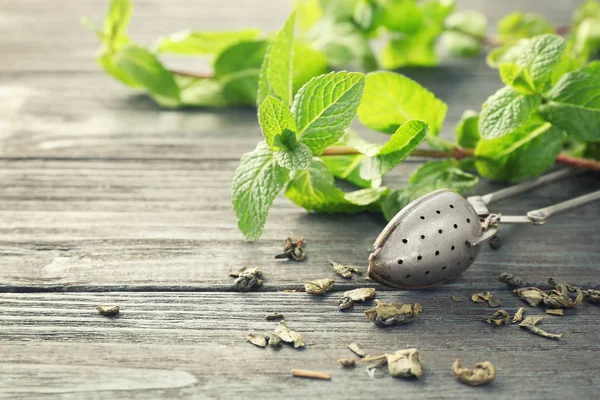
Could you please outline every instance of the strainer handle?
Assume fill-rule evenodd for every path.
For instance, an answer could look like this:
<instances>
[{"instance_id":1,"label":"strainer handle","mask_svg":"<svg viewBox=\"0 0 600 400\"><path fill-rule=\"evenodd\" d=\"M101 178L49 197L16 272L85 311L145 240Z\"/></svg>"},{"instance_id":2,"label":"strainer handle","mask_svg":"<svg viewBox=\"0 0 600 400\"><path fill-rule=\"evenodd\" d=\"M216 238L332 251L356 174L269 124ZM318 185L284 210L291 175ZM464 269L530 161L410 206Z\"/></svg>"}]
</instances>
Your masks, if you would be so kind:
<instances>
[{"instance_id":1,"label":"strainer handle","mask_svg":"<svg viewBox=\"0 0 600 400\"><path fill-rule=\"evenodd\" d=\"M594 192L571 199L554 205L539 209L530 211L527 213L527 217L532 223L537 225L544 224L550 216L582 206L592 202L600 200L600 190L595 192Z\"/></svg>"}]
</instances>

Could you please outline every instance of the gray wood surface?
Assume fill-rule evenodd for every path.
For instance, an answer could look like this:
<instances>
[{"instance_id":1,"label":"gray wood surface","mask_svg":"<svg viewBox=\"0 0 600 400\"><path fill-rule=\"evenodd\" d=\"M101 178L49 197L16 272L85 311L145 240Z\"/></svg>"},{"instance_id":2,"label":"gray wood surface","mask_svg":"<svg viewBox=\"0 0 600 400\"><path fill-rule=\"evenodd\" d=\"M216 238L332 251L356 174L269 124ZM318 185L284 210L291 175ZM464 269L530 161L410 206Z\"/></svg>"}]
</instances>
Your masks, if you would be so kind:
<instances>
[{"instance_id":1,"label":"gray wood surface","mask_svg":"<svg viewBox=\"0 0 600 400\"><path fill-rule=\"evenodd\" d=\"M372 398L598 398L599 379L597 327L600 320L598 307L587 304L561 318L549 316L542 324L550 331L564 333L564 339L555 342L529 334L514 326L495 329L481 322L494 310L467 300L471 293L491 290L512 313L522 304L496 276L505 270L541 284L550 276L586 287L600 288L600 207L594 205L553 218L547 225L502 227L503 247L497 252L485 247L474 265L451 284L425 291L394 291L359 278L344 280L334 275L326 260L365 265L371 244L386 222L378 215L333 216L307 214L282 197L276 200L261 241L244 244L229 201L231 179L240 155L252 149L261 137L253 109L167 111L109 79L94 62L96 38L79 27L79 17L86 15L101 20L105 4L100 1L3 0L0 9L0 205L0 398L243 398L247 397L359 399ZM256 25L270 32L280 25L289 9L287 1L167 1L135 1L131 35L144 44L158 36L186 28L214 30ZM449 139L463 110L476 109L501 84L496 72L487 68L483 59L463 60L445 58L439 68L405 71L450 104L443 135ZM426 372L422 381L403 381L380 374L370 379L362 368L338 370L336 359L352 355L345 347L354 340L373 354L414 346L421 350ZM423 303L424 311L412 325L384 330L367 323L362 305L344 314L336 310L341 291L360 286L376 286L379 299ZM600 188L597 176L586 174L497 204L494 209L507 214L520 213ZM567 24L576 1L459 1L461 8L484 11L492 23L516 8L541 12L558 25ZM264 313L283 311L291 326L306 336L307 349L261 350L244 342L249 331L270 331L277 324L264 321ZM497 380L487 388L470 388L453 381L449 367L458 356L469 365L488 359L499 367ZM229 272L244 265L260 266L266 281L260 293L232 293ZM300 264L273 260L287 235L307 238L308 259ZM334 293L319 300L302 293L283 293L283 289L300 289L304 280L327 277L335 279ZM398 188L423 160L410 159L390 174L385 184ZM333 373L331 383L291 378L290 368L315 369ZM94 310L98 304L120 304L123 314L112 320L100 316ZM173 64L202 70L208 64L191 60L173 60ZM482 182L476 190L480 194L502 187L499 183ZM526 308L528 315L542 315L542 310ZM466 298L462 303L451 302L452 294ZM357 129L375 141L383 137Z\"/></svg>"}]
</instances>

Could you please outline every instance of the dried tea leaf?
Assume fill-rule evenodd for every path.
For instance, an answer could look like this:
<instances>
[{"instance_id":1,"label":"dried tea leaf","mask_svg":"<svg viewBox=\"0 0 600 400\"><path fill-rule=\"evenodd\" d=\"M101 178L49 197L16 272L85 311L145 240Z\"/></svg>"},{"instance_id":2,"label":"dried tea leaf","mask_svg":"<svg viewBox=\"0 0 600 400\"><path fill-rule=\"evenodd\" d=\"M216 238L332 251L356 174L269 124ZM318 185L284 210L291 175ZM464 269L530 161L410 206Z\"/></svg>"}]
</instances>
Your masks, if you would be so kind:
<instances>
[{"instance_id":1,"label":"dried tea leaf","mask_svg":"<svg viewBox=\"0 0 600 400\"><path fill-rule=\"evenodd\" d=\"M422 306L418 303L412 304L388 303L383 303L376 300L377 304L375 308L365 311L365 314L369 320L373 322L380 327L386 327L395 325L399 325L411 323L422 310Z\"/></svg>"},{"instance_id":2,"label":"dried tea leaf","mask_svg":"<svg viewBox=\"0 0 600 400\"><path fill-rule=\"evenodd\" d=\"M264 282L258 277L262 275L258 268L254 268L253 271L247 270L241 273L234 281L233 285L235 290L242 292L246 292L260 287Z\"/></svg>"},{"instance_id":3,"label":"dried tea leaf","mask_svg":"<svg viewBox=\"0 0 600 400\"><path fill-rule=\"evenodd\" d=\"M107 306L101 305L97 307L98 312L102 315L105 316L115 316L119 314L120 310L119 306Z\"/></svg>"},{"instance_id":4,"label":"dried tea leaf","mask_svg":"<svg viewBox=\"0 0 600 400\"><path fill-rule=\"evenodd\" d=\"M281 321L276 328L274 333L284 342L293 344L294 348L304 347L305 345L303 338L300 334L295 331L290 329L285 321Z\"/></svg>"},{"instance_id":5,"label":"dried tea leaf","mask_svg":"<svg viewBox=\"0 0 600 400\"><path fill-rule=\"evenodd\" d=\"M596 304L600 304L600 290L594 289L583 290L584 298L585 300L591 303Z\"/></svg>"},{"instance_id":6,"label":"dried tea leaf","mask_svg":"<svg viewBox=\"0 0 600 400\"><path fill-rule=\"evenodd\" d=\"M506 325L510 322L510 317L508 313L504 310L498 310L489 318L485 320L485 322L493 326L497 326Z\"/></svg>"},{"instance_id":7,"label":"dried tea leaf","mask_svg":"<svg viewBox=\"0 0 600 400\"><path fill-rule=\"evenodd\" d=\"M457 359L452 366L452 372L453 374L459 382L472 386L479 386L488 384L494 380L496 375L496 371L494 366L490 361L478 362L473 370L461 367L461 360Z\"/></svg>"},{"instance_id":8,"label":"dried tea leaf","mask_svg":"<svg viewBox=\"0 0 600 400\"><path fill-rule=\"evenodd\" d=\"M281 340L279 337L274 334L268 334L268 340L269 346L276 348L281 347Z\"/></svg>"},{"instance_id":9,"label":"dried tea leaf","mask_svg":"<svg viewBox=\"0 0 600 400\"><path fill-rule=\"evenodd\" d=\"M527 287L523 288L520 288L513 291L519 298L527 302L530 306L535 307L542 303L547 296L545 292L537 288L533 287Z\"/></svg>"},{"instance_id":10,"label":"dried tea leaf","mask_svg":"<svg viewBox=\"0 0 600 400\"><path fill-rule=\"evenodd\" d=\"M238 277L245 272L248 273L256 275L261 275L259 268L250 268L246 266L236 271L233 271L228 274L232 277Z\"/></svg>"},{"instance_id":11,"label":"dried tea leaf","mask_svg":"<svg viewBox=\"0 0 600 400\"><path fill-rule=\"evenodd\" d=\"M387 359L386 355L383 355L381 359L376 360L376 362L367 366L367 370L373 370L381 367L386 365L387 363Z\"/></svg>"},{"instance_id":12,"label":"dried tea leaf","mask_svg":"<svg viewBox=\"0 0 600 400\"><path fill-rule=\"evenodd\" d=\"M348 347L351 351L361 358L366 356L368 354L362 350L359 346L359 345L355 343L351 343Z\"/></svg>"},{"instance_id":13,"label":"dried tea leaf","mask_svg":"<svg viewBox=\"0 0 600 400\"><path fill-rule=\"evenodd\" d=\"M518 325L522 328L528 330L533 333L537 335L552 339L558 339L562 337L562 334L552 334L547 332L536 326L539 322L543 320L543 317L527 317Z\"/></svg>"},{"instance_id":14,"label":"dried tea leaf","mask_svg":"<svg viewBox=\"0 0 600 400\"><path fill-rule=\"evenodd\" d=\"M283 252L275 256L276 259L288 259L296 261L301 261L305 259L306 253L302 247L304 243L304 239L303 237L297 242L293 242L293 240L289 237L284 240Z\"/></svg>"},{"instance_id":15,"label":"dried tea leaf","mask_svg":"<svg viewBox=\"0 0 600 400\"><path fill-rule=\"evenodd\" d=\"M501 301L496 298L495 298L491 292L481 292L479 293L475 293L471 296L471 300L475 303L480 303L487 302L490 308L491 307L497 307L501 305Z\"/></svg>"},{"instance_id":16,"label":"dried tea leaf","mask_svg":"<svg viewBox=\"0 0 600 400\"><path fill-rule=\"evenodd\" d=\"M343 358L338 360L339 365L344 368L354 367L356 364L356 359L348 358Z\"/></svg>"},{"instance_id":17,"label":"dried tea leaf","mask_svg":"<svg viewBox=\"0 0 600 400\"><path fill-rule=\"evenodd\" d=\"M458 296L451 296L451 299L455 302L461 302L465 300L462 297Z\"/></svg>"},{"instance_id":18,"label":"dried tea leaf","mask_svg":"<svg viewBox=\"0 0 600 400\"><path fill-rule=\"evenodd\" d=\"M489 241L489 247L493 250L499 250L502 244L502 240L497 236L493 236Z\"/></svg>"},{"instance_id":19,"label":"dried tea leaf","mask_svg":"<svg viewBox=\"0 0 600 400\"><path fill-rule=\"evenodd\" d=\"M320 279L313 281L309 281L304 283L306 292L313 295L323 295L327 292L333 287L334 281L328 278Z\"/></svg>"},{"instance_id":20,"label":"dried tea leaf","mask_svg":"<svg viewBox=\"0 0 600 400\"><path fill-rule=\"evenodd\" d=\"M583 298L583 293L579 287L563 283L559 284L555 283L553 279L549 277L548 284L553 289L549 291L543 300L546 305L551 308L573 308L582 302ZM574 298L570 297L570 294L575 294Z\"/></svg>"},{"instance_id":21,"label":"dried tea leaf","mask_svg":"<svg viewBox=\"0 0 600 400\"><path fill-rule=\"evenodd\" d=\"M348 279L351 278L353 273L360 274L362 274L362 271L357 267L349 265L345 265L337 263L333 261L329 261L329 262L337 274L343 277Z\"/></svg>"},{"instance_id":22,"label":"dried tea leaf","mask_svg":"<svg viewBox=\"0 0 600 400\"><path fill-rule=\"evenodd\" d=\"M523 319L524 308L522 307L520 307L515 314L512 320L513 325L514 323L521 322Z\"/></svg>"},{"instance_id":23,"label":"dried tea leaf","mask_svg":"<svg viewBox=\"0 0 600 400\"><path fill-rule=\"evenodd\" d=\"M264 348L268 344L266 335L261 334L254 334L252 333L247 335L247 341L258 347Z\"/></svg>"},{"instance_id":24,"label":"dried tea leaf","mask_svg":"<svg viewBox=\"0 0 600 400\"><path fill-rule=\"evenodd\" d=\"M355 302L362 302L373 299L376 294L376 288L359 288L350 291L346 291L343 297L340 301L339 306L339 310L341 311L352 307Z\"/></svg>"},{"instance_id":25,"label":"dried tea leaf","mask_svg":"<svg viewBox=\"0 0 600 400\"><path fill-rule=\"evenodd\" d=\"M389 373L395 377L413 377L420 378L423 371L423 367L419 357L419 351L415 348L396 351L391 354L386 354Z\"/></svg>"},{"instance_id":26,"label":"dried tea leaf","mask_svg":"<svg viewBox=\"0 0 600 400\"><path fill-rule=\"evenodd\" d=\"M558 316L564 316L564 310L562 309L547 309L546 312L548 314Z\"/></svg>"},{"instance_id":27,"label":"dried tea leaf","mask_svg":"<svg viewBox=\"0 0 600 400\"><path fill-rule=\"evenodd\" d=\"M501 281L505 283L511 287L515 288L523 286L524 282L521 278L512 274L506 273L501 273L499 279Z\"/></svg>"},{"instance_id":28,"label":"dried tea leaf","mask_svg":"<svg viewBox=\"0 0 600 400\"><path fill-rule=\"evenodd\" d=\"M267 321L275 321L280 320L285 318L283 314L281 313L271 313L264 316Z\"/></svg>"}]
</instances>

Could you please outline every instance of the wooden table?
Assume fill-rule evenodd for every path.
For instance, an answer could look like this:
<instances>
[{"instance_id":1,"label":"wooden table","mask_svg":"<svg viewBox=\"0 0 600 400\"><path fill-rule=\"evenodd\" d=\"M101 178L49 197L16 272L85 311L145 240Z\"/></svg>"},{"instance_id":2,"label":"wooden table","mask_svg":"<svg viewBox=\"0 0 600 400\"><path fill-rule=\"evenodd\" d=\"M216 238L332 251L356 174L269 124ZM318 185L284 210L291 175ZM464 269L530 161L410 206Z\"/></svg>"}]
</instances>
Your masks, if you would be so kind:
<instances>
[{"instance_id":1,"label":"wooden table","mask_svg":"<svg viewBox=\"0 0 600 400\"><path fill-rule=\"evenodd\" d=\"M253 110L162 111L143 95L135 95L106 76L93 61L97 38L80 28L78 18L84 15L100 20L104 12L104 1L4 0L0 6L0 187L0 397L112 399L131 398L283 399L500 398L597 398L600 383L599 308L588 303L562 317L549 316L543 323L547 331L564 333L564 339L554 341L529 334L514 326L496 329L482 322L494 309L467 301L473 292L492 291L510 313L523 305L497 277L504 270L541 284L549 277L588 287L600 287L600 206L592 205L555 218L544 227L516 226L502 229L503 246L498 252L485 247L474 266L452 283L432 290L396 291L377 285L379 300L422 303L424 311L412 325L380 330L363 317L364 305L342 314L336 309L341 290L373 284L360 278L348 282L334 275L326 260L365 265L370 246L386 222L378 215L309 215L282 197L276 200L261 240L246 244L238 231L229 200L231 180L241 154L252 149L261 136ZM131 33L139 42L150 43L156 36L182 29L222 29L256 25L270 32L280 26L290 6L284 1L136 0ZM446 58L438 69L405 71L450 104L443 135L450 138L461 112L476 108L501 85L496 71L487 68L483 59L461 60ZM394 379L381 372L371 379L362 368L339 370L336 359L352 355L345 346L355 341L373 355L413 346L420 349L426 372L420 381ZM600 188L597 177L587 174L498 204L495 210L515 214ZM461 8L483 10L493 23L512 10L525 8L543 13L557 24L567 24L575 1L474 1L460 1ZM264 321L266 312L284 312L290 326L305 335L306 349L259 349L245 342L250 331L271 331L277 323ZM497 381L487 387L471 388L456 382L449 371L458 356L469 365L488 359L498 367ZM244 265L258 266L264 271L265 285L259 293L233 293L229 272ZM301 264L273 260L287 235L307 237L308 259ZM334 277L336 292L322 299L282 290L302 288L303 280ZM424 160L411 159L393 172L386 183L395 188L406 183L408 174ZM291 367L331 372L331 382L292 378ZM94 309L101 304L119 304L123 313L113 320L102 317ZM482 182L476 192L485 193L502 185ZM543 310L527 308L527 315L542 315ZM205 65L186 60L185 66L201 68ZM465 302L453 303L451 295L463 296Z\"/></svg>"}]
</instances>

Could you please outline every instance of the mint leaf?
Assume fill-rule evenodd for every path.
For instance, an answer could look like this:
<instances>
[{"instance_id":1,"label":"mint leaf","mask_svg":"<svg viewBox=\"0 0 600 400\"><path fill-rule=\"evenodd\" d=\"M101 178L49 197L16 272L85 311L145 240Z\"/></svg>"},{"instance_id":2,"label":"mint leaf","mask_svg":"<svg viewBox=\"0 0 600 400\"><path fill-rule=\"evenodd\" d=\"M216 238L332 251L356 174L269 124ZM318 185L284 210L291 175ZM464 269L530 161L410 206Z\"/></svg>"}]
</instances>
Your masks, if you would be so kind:
<instances>
[{"instance_id":1,"label":"mint leaf","mask_svg":"<svg viewBox=\"0 0 600 400\"><path fill-rule=\"evenodd\" d=\"M545 85L550 80L554 67L560 62L565 46L565 40L559 36L550 34L544 34L528 40L527 46L522 51L514 64L524 67L533 82L534 85L537 90L543 90Z\"/></svg>"},{"instance_id":2,"label":"mint leaf","mask_svg":"<svg viewBox=\"0 0 600 400\"><path fill-rule=\"evenodd\" d=\"M360 171L362 164L367 156L363 154L354 154L352 155L328 156L320 158L321 159L333 175L337 178L343 179L361 188L370 188L372 185L372 181L363 179L360 175Z\"/></svg>"},{"instance_id":3,"label":"mint leaf","mask_svg":"<svg viewBox=\"0 0 600 400\"><path fill-rule=\"evenodd\" d=\"M309 211L335 213L339 212L346 213L350 213L376 209L375 203L388 192L388 188L366 189L360 190L348 193L343 192L335 186L334 177L323 162L314 157L312 162L307 170L293 172L292 178L287 187L285 193L288 198L298 205Z\"/></svg>"},{"instance_id":4,"label":"mint leaf","mask_svg":"<svg viewBox=\"0 0 600 400\"><path fill-rule=\"evenodd\" d=\"M445 28L448 30L460 33L479 39L485 39L487 28L487 19L482 13L474 11L459 11L452 14L445 20Z\"/></svg>"},{"instance_id":5,"label":"mint leaf","mask_svg":"<svg viewBox=\"0 0 600 400\"><path fill-rule=\"evenodd\" d=\"M600 141L600 95L600 71L595 70L595 65L567 74L546 94L549 102L540 107L540 114L545 119L577 139L587 141Z\"/></svg>"},{"instance_id":6,"label":"mint leaf","mask_svg":"<svg viewBox=\"0 0 600 400\"><path fill-rule=\"evenodd\" d=\"M408 34L416 32L422 29L425 23L425 15L423 11L414 0L382 0L377 3L377 7L375 12L374 21L374 26L384 26L390 31Z\"/></svg>"},{"instance_id":7,"label":"mint leaf","mask_svg":"<svg viewBox=\"0 0 600 400\"><path fill-rule=\"evenodd\" d=\"M175 76L175 80L180 88L181 105L197 107L221 107L229 105L231 103L223 96L223 85L215 79L204 79L180 76Z\"/></svg>"},{"instance_id":8,"label":"mint leaf","mask_svg":"<svg viewBox=\"0 0 600 400\"><path fill-rule=\"evenodd\" d=\"M508 63L515 63L522 52L528 45L528 39L522 39L514 43L510 43L496 48L491 50L486 58L486 63L492 68L498 68L501 64Z\"/></svg>"},{"instance_id":9,"label":"mint leaf","mask_svg":"<svg viewBox=\"0 0 600 400\"><path fill-rule=\"evenodd\" d=\"M403 124L409 120L416 119L425 121L428 125L430 134L437 136L444 121L447 109L447 105L426 89L416 82L402 75L391 72L375 72L367 75L363 98L358 113L360 121L369 128L388 133L394 133Z\"/></svg>"},{"instance_id":10,"label":"mint leaf","mask_svg":"<svg viewBox=\"0 0 600 400\"><path fill-rule=\"evenodd\" d=\"M276 145L274 141L277 136L282 134L287 130L294 132L297 130L295 121L289 107L284 101L269 95L260 106L258 112L258 120L265 140L270 149L275 150L281 147Z\"/></svg>"},{"instance_id":11,"label":"mint leaf","mask_svg":"<svg viewBox=\"0 0 600 400\"><path fill-rule=\"evenodd\" d=\"M514 131L522 125L537 108L541 102L541 96L533 94L529 95L522 94L509 87L504 87L488 98L484 104L480 114L479 129L481 136L486 139L492 139L501 137Z\"/></svg>"},{"instance_id":12,"label":"mint leaf","mask_svg":"<svg viewBox=\"0 0 600 400\"><path fill-rule=\"evenodd\" d=\"M103 38L104 40L113 51L116 50L118 45L130 41L127 37L126 32L131 17L132 5L130 0L111 0L108 7L108 11L104 21Z\"/></svg>"},{"instance_id":13,"label":"mint leaf","mask_svg":"<svg viewBox=\"0 0 600 400\"><path fill-rule=\"evenodd\" d=\"M564 142L564 133L549 123L534 115L517 130L510 134L493 140L480 140L475 148L476 168L481 175L487 178L514 182L538 176L554 165L555 159L562 149Z\"/></svg>"},{"instance_id":14,"label":"mint leaf","mask_svg":"<svg viewBox=\"0 0 600 400\"><path fill-rule=\"evenodd\" d=\"M499 70L501 79L505 84L522 93L528 94L535 93L536 91L535 85L527 69L519 65L511 63L504 63L506 64L501 64Z\"/></svg>"},{"instance_id":15,"label":"mint leaf","mask_svg":"<svg viewBox=\"0 0 600 400\"><path fill-rule=\"evenodd\" d=\"M457 137L457 141L460 146L466 148L474 148L480 139L479 129L478 127L479 121L479 117L478 113L472 110L466 110L461 117L461 119L457 125L455 129Z\"/></svg>"},{"instance_id":16,"label":"mint leaf","mask_svg":"<svg viewBox=\"0 0 600 400\"><path fill-rule=\"evenodd\" d=\"M438 58L435 49L436 40L442 31L441 27L437 27L430 29L424 29L414 34L391 40L384 46L381 56L381 62L384 68L389 69L394 69L411 66L435 66L438 62Z\"/></svg>"},{"instance_id":17,"label":"mint leaf","mask_svg":"<svg viewBox=\"0 0 600 400\"><path fill-rule=\"evenodd\" d=\"M177 32L167 36L160 37L154 44L153 49L158 53L171 53L185 55L217 55L227 48L237 43L244 41L254 41L261 34L259 29L250 28L237 31L208 32L186 31Z\"/></svg>"},{"instance_id":18,"label":"mint leaf","mask_svg":"<svg viewBox=\"0 0 600 400\"><path fill-rule=\"evenodd\" d=\"M541 15L533 13L513 12L500 20L497 27L500 41L505 42L515 42L523 38L528 38L547 33L554 33L554 28L553 24Z\"/></svg>"},{"instance_id":19,"label":"mint leaf","mask_svg":"<svg viewBox=\"0 0 600 400\"><path fill-rule=\"evenodd\" d=\"M329 66L327 56L321 52L301 42L295 41L293 48L293 71L292 75L293 85L293 94L297 93L299 89L311 79L314 77L325 74L329 71Z\"/></svg>"},{"instance_id":20,"label":"mint leaf","mask_svg":"<svg viewBox=\"0 0 600 400\"><path fill-rule=\"evenodd\" d=\"M295 97L292 107L292 112L295 117L299 140L307 145L315 155L319 155L328 146L335 143L343 134L354 118L362 96L364 85L364 76L359 73L350 73L344 71L320 76L314 78L301 88Z\"/></svg>"},{"instance_id":21,"label":"mint leaf","mask_svg":"<svg viewBox=\"0 0 600 400\"><path fill-rule=\"evenodd\" d=\"M145 87L158 101L162 101L165 106L174 106L178 105L180 97L180 91L172 73L164 68L155 55L144 48L133 44L129 44L122 47L114 56L114 63L116 67L123 71L134 80Z\"/></svg>"},{"instance_id":22,"label":"mint leaf","mask_svg":"<svg viewBox=\"0 0 600 400\"><path fill-rule=\"evenodd\" d=\"M289 180L289 171L279 166L275 160L273 154L264 143L259 143L254 151L243 155L234 177L232 191L232 203L238 219L238 226L247 240L255 240L260 237L270 208L275 198Z\"/></svg>"},{"instance_id":23,"label":"mint leaf","mask_svg":"<svg viewBox=\"0 0 600 400\"><path fill-rule=\"evenodd\" d=\"M279 150L274 154L278 164L283 167L293 171L298 170L304 170L308 168L311 163L313 155L311 150L307 145L299 141L294 147Z\"/></svg>"},{"instance_id":24,"label":"mint leaf","mask_svg":"<svg viewBox=\"0 0 600 400\"><path fill-rule=\"evenodd\" d=\"M473 57L479 55L482 51L484 47L482 40L476 37L465 34L461 32L451 31L443 33L440 40L443 47L447 49L452 55L467 57Z\"/></svg>"},{"instance_id":25,"label":"mint leaf","mask_svg":"<svg viewBox=\"0 0 600 400\"><path fill-rule=\"evenodd\" d=\"M293 11L279 32L275 35L262 63L259 80L259 86L257 100L257 104L261 104L264 99L267 95L272 95L281 99L289 105L291 105L293 97L293 73L292 69L293 53L293 43L295 23L295 14Z\"/></svg>"}]
</instances>

